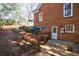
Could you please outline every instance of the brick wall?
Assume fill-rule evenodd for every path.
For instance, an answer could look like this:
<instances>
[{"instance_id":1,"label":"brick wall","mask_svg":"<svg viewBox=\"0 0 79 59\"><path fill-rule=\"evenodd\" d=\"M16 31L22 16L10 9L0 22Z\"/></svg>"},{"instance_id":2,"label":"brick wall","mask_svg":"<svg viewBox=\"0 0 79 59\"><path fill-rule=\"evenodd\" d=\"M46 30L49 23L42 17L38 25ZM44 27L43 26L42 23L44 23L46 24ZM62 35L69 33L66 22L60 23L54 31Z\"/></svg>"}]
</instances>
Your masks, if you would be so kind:
<instances>
[{"instance_id":1,"label":"brick wall","mask_svg":"<svg viewBox=\"0 0 79 59\"><path fill-rule=\"evenodd\" d=\"M73 16L71 17L65 17L67 18L63 17L63 4L55 3L50 4L52 3L48 4L50 3L46 3L42 5L40 9L40 12L43 12L43 21L41 22L38 21L38 14L40 13L36 13L34 19L35 17L34 25L37 26L46 26L46 27L45 31L48 32L50 32L53 25L54 26L58 26L58 39L62 39L62 34L60 32L60 26L63 25L64 26L68 24L74 24L75 26L75 33L69 34L71 33L64 33L63 36L64 41L65 40L72 41L79 42L79 33L78 35L79 31L79 17L78 19L79 15L79 4L73 4Z\"/></svg>"}]
</instances>

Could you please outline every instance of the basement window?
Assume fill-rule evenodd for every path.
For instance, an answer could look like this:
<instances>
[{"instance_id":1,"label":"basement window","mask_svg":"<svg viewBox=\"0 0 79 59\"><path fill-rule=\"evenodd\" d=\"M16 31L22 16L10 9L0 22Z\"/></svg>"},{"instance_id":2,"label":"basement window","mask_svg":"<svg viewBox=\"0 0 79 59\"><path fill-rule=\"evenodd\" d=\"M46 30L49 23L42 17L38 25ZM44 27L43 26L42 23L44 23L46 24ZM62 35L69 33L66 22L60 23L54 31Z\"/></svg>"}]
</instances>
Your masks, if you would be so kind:
<instances>
[{"instance_id":1,"label":"basement window","mask_svg":"<svg viewBox=\"0 0 79 59\"><path fill-rule=\"evenodd\" d=\"M63 13L64 17L68 17L73 16L73 4L71 3L67 3L63 4Z\"/></svg>"},{"instance_id":2,"label":"basement window","mask_svg":"<svg viewBox=\"0 0 79 59\"><path fill-rule=\"evenodd\" d=\"M71 25L66 25L65 28L65 32L68 33L74 33L75 27L73 24L69 24Z\"/></svg>"},{"instance_id":3,"label":"basement window","mask_svg":"<svg viewBox=\"0 0 79 59\"><path fill-rule=\"evenodd\" d=\"M42 22L43 20L43 13L41 11L39 14L39 22Z\"/></svg>"}]
</instances>

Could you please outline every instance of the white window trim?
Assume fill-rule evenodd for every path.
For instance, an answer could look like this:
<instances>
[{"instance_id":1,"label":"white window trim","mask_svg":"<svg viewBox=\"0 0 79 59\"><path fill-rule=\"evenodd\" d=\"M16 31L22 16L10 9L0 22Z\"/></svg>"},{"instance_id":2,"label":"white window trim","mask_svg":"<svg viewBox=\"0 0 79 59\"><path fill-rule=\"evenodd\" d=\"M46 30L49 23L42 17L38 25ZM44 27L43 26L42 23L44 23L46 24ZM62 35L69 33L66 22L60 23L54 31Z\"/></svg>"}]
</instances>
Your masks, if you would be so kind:
<instances>
[{"instance_id":1,"label":"white window trim","mask_svg":"<svg viewBox=\"0 0 79 59\"><path fill-rule=\"evenodd\" d=\"M39 18L39 22L42 22L43 21L43 12L41 12L39 13L39 17L40 17L40 13L42 13L42 20L40 21L40 18Z\"/></svg>"},{"instance_id":2,"label":"white window trim","mask_svg":"<svg viewBox=\"0 0 79 59\"><path fill-rule=\"evenodd\" d=\"M67 16L65 16L65 9L64 11L65 8L65 4L67 4L69 3L65 3L64 5L63 3L63 17L69 17L73 16L73 3L71 3L71 15Z\"/></svg>"},{"instance_id":3,"label":"white window trim","mask_svg":"<svg viewBox=\"0 0 79 59\"><path fill-rule=\"evenodd\" d=\"M75 31L75 25L73 24L70 24L66 25L65 26L65 32L68 33L74 33ZM68 25L73 25L73 31L66 31L66 28Z\"/></svg>"}]
</instances>

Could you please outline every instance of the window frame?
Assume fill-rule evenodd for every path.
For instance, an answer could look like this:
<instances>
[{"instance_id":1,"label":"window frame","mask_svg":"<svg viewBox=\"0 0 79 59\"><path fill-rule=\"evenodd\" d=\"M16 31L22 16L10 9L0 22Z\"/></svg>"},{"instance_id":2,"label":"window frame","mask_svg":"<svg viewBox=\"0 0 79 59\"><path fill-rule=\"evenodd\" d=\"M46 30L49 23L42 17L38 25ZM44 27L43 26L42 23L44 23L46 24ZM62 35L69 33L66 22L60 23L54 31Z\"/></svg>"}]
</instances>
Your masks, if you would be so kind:
<instances>
[{"instance_id":1,"label":"window frame","mask_svg":"<svg viewBox=\"0 0 79 59\"><path fill-rule=\"evenodd\" d=\"M69 25L65 25L65 32L68 33L74 33L75 31L75 25L73 24L67 24ZM67 26L73 26L73 31L67 31L66 27L67 29Z\"/></svg>"},{"instance_id":2,"label":"window frame","mask_svg":"<svg viewBox=\"0 0 79 59\"><path fill-rule=\"evenodd\" d=\"M43 12L41 12L39 13L39 19L38 20L39 20L39 22L42 22L43 21ZM42 17L40 18L40 17ZM41 15L41 16L40 16ZM40 20L41 19L41 20Z\"/></svg>"},{"instance_id":3,"label":"window frame","mask_svg":"<svg viewBox=\"0 0 79 59\"><path fill-rule=\"evenodd\" d=\"M63 17L69 17L73 16L73 3L71 3L71 15L66 16L65 13L65 5L70 4L68 3L64 3L63 6Z\"/></svg>"}]
</instances>

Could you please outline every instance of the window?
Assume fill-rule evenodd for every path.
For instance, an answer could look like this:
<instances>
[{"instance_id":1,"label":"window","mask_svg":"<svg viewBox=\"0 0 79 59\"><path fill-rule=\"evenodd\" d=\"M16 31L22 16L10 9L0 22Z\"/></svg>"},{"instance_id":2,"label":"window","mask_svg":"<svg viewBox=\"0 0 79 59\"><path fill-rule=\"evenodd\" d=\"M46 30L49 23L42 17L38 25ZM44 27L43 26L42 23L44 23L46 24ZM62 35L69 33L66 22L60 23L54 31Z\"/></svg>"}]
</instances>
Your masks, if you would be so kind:
<instances>
[{"instance_id":1,"label":"window","mask_svg":"<svg viewBox=\"0 0 79 59\"><path fill-rule=\"evenodd\" d=\"M43 13L41 11L39 14L39 22L42 22L43 18Z\"/></svg>"},{"instance_id":2,"label":"window","mask_svg":"<svg viewBox=\"0 0 79 59\"><path fill-rule=\"evenodd\" d=\"M53 28L53 33L56 33L56 27Z\"/></svg>"},{"instance_id":3,"label":"window","mask_svg":"<svg viewBox=\"0 0 79 59\"><path fill-rule=\"evenodd\" d=\"M68 33L74 33L75 26L71 24L72 25L66 25L65 28L65 32Z\"/></svg>"},{"instance_id":4,"label":"window","mask_svg":"<svg viewBox=\"0 0 79 59\"><path fill-rule=\"evenodd\" d=\"M64 17L68 17L73 16L73 7L71 3L65 3L63 9L64 7L63 15L64 13Z\"/></svg>"}]
</instances>

